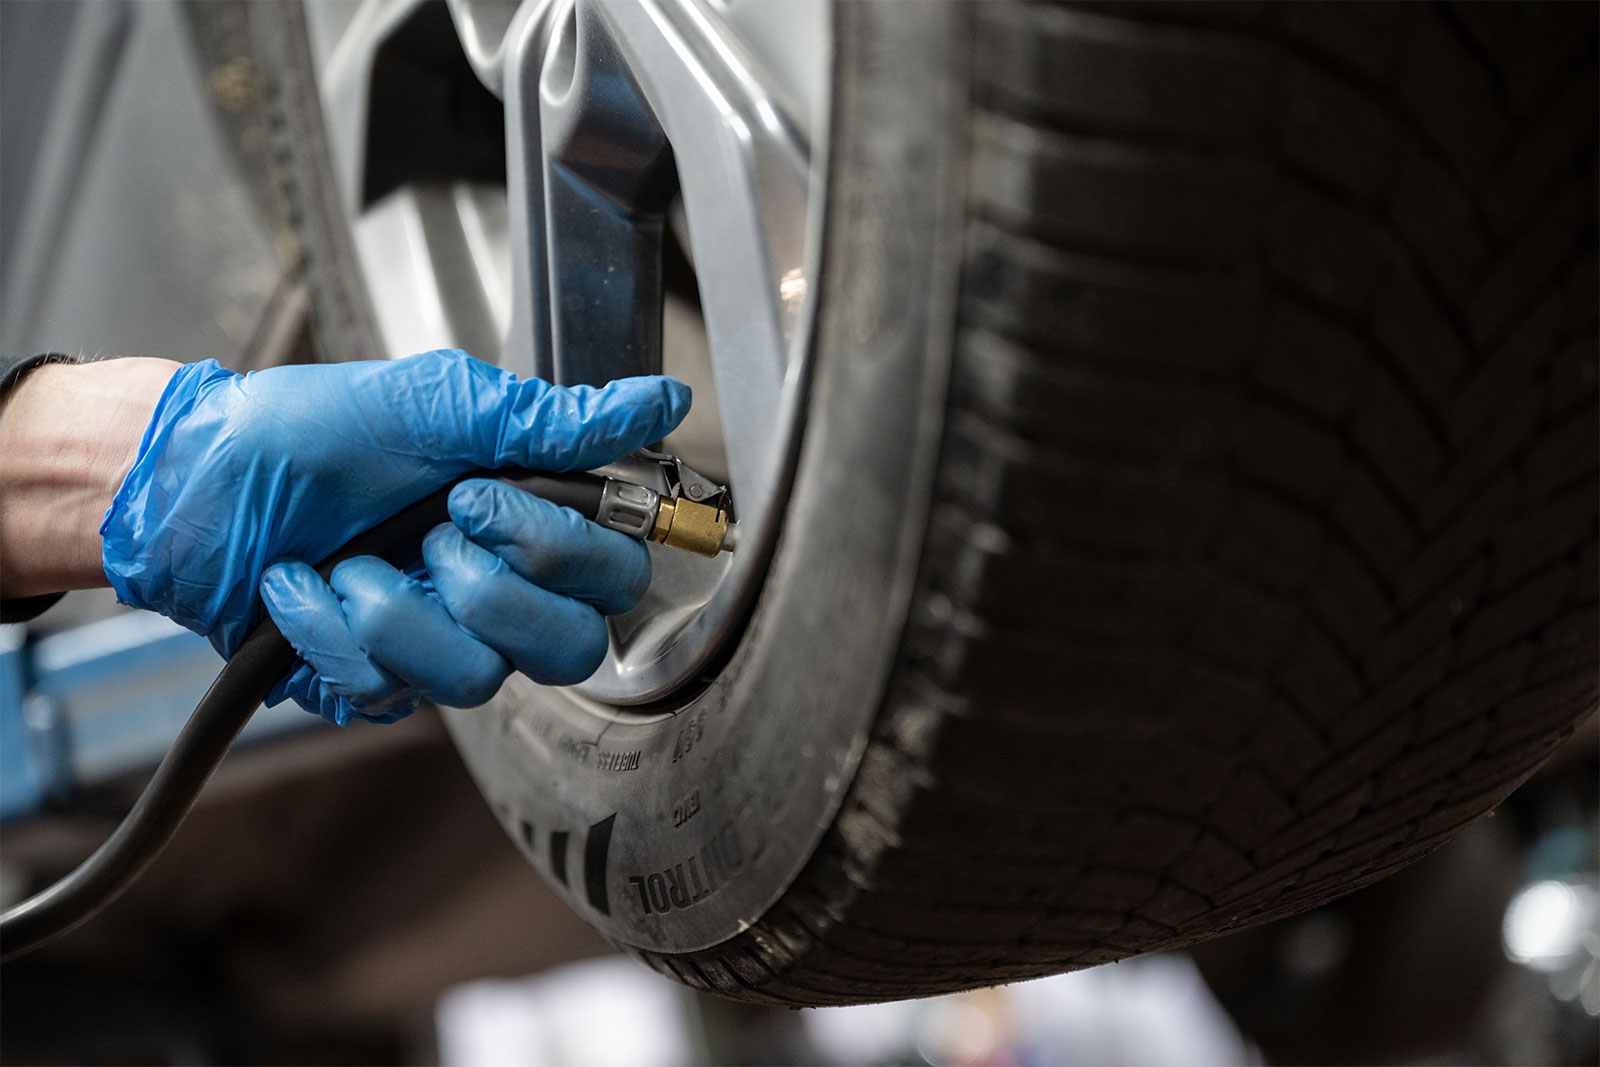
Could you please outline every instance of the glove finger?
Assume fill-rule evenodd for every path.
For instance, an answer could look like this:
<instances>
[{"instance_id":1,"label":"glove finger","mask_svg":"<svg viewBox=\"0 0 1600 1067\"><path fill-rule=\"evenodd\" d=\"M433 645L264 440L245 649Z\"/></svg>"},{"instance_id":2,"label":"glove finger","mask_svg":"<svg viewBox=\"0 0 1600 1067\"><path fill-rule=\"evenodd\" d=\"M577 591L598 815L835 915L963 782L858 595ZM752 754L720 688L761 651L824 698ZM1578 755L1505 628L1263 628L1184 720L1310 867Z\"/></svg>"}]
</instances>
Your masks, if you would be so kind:
<instances>
[{"instance_id":1,"label":"glove finger","mask_svg":"<svg viewBox=\"0 0 1600 1067\"><path fill-rule=\"evenodd\" d=\"M642 542L589 521L575 512L499 482L481 479L462 483L453 489L448 500L449 514L463 533L504 560L522 577L548 590L584 601L605 614L619 614L634 608L648 587L651 574L650 556Z\"/></svg>"},{"instance_id":2,"label":"glove finger","mask_svg":"<svg viewBox=\"0 0 1600 1067\"><path fill-rule=\"evenodd\" d=\"M270 708L291 699L304 710L320 716L332 724L345 727L358 716L351 703L318 682L315 669L303 660L296 664L293 670L275 685L264 704Z\"/></svg>"},{"instance_id":3,"label":"glove finger","mask_svg":"<svg viewBox=\"0 0 1600 1067\"><path fill-rule=\"evenodd\" d=\"M402 698L387 707L385 711L358 710L349 700L335 692L318 677L314 668L302 661L273 688L265 703L271 708L290 698L305 710L322 717L332 724L343 727L358 719L377 724L393 723L410 715L418 707L418 698L409 690L402 690Z\"/></svg>"},{"instance_id":4,"label":"glove finger","mask_svg":"<svg viewBox=\"0 0 1600 1067\"><path fill-rule=\"evenodd\" d=\"M595 608L525 580L497 555L468 539L453 525L436 526L425 539L423 549L439 595L458 625L504 655L520 671L540 684L568 685L583 681L601 664L610 640L604 620Z\"/></svg>"},{"instance_id":5,"label":"glove finger","mask_svg":"<svg viewBox=\"0 0 1600 1067\"><path fill-rule=\"evenodd\" d=\"M561 387L535 381L517 383L511 403L503 412L498 451L492 466L517 465L558 472L603 466L662 439L686 417L693 397L688 386L666 376L622 378L598 389L587 386Z\"/></svg>"},{"instance_id":6,"label":"glove finger","mask_svg":"<svg viewBox=\"0 0 1600 1067\"><path fill-rule=\"evenodd\" d=\"M692 398L689 387L671 378L652 376L621 379L598 389L588 386L560 387L537 379L519 380L510 373L457 350L440 350L373 366L371 388L359 391L370 410L365 418L384 418L368 425L391 425L397 399L416 407L415 415L405 420L406 447L434 461L446 458L486 467L524 466L557 472L601 466L662 438L686 416Z\"/></svg>"},{"instance_id":7,"label":"glove finger","mask_svg":"<svg viewBox=\"0 0 1600 1067\"><path fill-rule=\"evenodd\" d=\"M291 687L297 703L339 725L347 725L352 716L389 717L409 703L399 718L415 707L415 698L401 680L371 661L349 626L338 597L310 565L299 561L285 561L270 566L263 575L260 593L270 616L308 665L327 693L318 695L309 679L302 679ZM341 709L340 700L350 706Z\"/></svg>"},{"instance_id":8,"label":"glove finger","mask_svg":"<svg viewBox=\"0 0 1600 1067\"><path fill-rule=\"evenodd\" d=\"M419 583L375 557L358 557L340 564L330 578L355 638L377 664L401 678L430 700L455 707L479 706L493 696L512 669L503 656L460 628L439 598L426 592Z\"/></svg>"}]
</instances>

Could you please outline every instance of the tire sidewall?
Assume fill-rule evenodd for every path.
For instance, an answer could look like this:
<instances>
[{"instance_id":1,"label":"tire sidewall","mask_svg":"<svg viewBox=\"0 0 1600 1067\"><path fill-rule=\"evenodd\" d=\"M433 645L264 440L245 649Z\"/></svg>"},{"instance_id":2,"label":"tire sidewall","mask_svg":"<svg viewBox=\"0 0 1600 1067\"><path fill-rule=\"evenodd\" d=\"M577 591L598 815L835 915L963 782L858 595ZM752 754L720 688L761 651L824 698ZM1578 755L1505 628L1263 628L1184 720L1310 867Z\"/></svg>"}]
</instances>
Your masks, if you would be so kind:
<instances>
[{"instance_id":1,"label":"tire sidewall","mask_svg":"<svg viewBox=\"0 0 1600 1067\"><path fill-rule=\"evenodd\" d=\"M920 559L945 401L959 251L965 96L956 17L944 5L842 5L836 12L836 60L825 222L810 352L812 378L788 510L767 578L741 640L705 690L671 713L641 721L514 676L488 706L443 712L466 763L510 835L586 919L625 947L670 954L708 949L745 931L791 885L833 819L863 751L896 659Z\"/></svg>"}]
</instances>

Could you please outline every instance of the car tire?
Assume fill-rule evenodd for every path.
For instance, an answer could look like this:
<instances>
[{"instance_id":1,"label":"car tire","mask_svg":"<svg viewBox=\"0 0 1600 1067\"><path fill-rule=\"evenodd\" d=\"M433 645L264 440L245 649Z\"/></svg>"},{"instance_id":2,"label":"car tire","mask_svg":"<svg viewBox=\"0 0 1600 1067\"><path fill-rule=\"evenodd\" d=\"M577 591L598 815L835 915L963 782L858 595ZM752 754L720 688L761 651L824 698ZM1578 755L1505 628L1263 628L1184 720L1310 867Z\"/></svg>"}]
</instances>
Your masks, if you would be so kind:
<instances>
[{"instance_id":1,"label":"car tire","mask_svg":"<svg viewBox=\"0 0 1600 1067\"><path fill-rule=\"evenodd\" d=\"M836 12L827 203L805 419L783 531L740 639L689 694L637 715L515 680L487 708L446 712L462 754L511 835L582 914L623 948L690 986L749 1001L808 1006L903 998L1027 978L1179 946L1316 906L1404 867L1483 815L1532 773L1597 705L1596 10L1592 5L841 4ZM380 351L333 191L304 25L295 4L255 5L254 23L324 355L343 360Z\"/></svg>"}]
</instances>

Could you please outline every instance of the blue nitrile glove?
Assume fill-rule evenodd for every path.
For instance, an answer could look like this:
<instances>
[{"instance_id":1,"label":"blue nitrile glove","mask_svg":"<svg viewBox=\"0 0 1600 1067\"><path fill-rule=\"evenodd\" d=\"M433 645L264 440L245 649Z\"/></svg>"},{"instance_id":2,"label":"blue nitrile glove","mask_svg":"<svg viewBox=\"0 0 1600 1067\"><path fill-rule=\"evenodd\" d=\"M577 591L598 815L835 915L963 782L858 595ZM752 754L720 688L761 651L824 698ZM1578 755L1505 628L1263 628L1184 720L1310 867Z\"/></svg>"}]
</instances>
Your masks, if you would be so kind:
<instances>
[{"instance_id":1,"label":"blue nitrile glove","mask_svg":"<svg viewBox=\"0 0 1600 1067\"><path fill-rule=\"evenodd\" d=\"M418 695L467 706L491 696L513 664L541 681L573 682L593 671L605 649L600 613L629 608L649 581L643 545L497 483L469 482L451 492L451 523L430 532L422 553L429 572L420 582L371 557L348 561L335 571L331 589L308 567L369 527L469 470L513 465L560 472L602 466L664 436L688 413L690 390L667 377L625 379L600 389L557 387L509 374L457 351L439 351L394 361L280 367L240 376L210 361L184 366L172 376L101 530L105 571L121 601L170 616L230 656L263 615L263 601L306 663L278 685L269 703L289 697L341 725L356 716L390 722L414 709Z\"/></svg>"}]
</instances>

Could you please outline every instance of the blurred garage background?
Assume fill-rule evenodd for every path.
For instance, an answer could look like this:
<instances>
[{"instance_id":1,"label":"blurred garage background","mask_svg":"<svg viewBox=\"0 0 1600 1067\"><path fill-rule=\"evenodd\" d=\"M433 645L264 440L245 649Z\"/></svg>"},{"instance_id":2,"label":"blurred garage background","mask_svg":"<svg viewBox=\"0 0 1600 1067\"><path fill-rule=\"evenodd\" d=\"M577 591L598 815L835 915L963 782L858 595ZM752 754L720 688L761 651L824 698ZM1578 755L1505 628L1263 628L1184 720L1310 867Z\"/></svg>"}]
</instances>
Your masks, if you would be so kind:
<instances>
[{"instance_id":1,"label":"blurred garage background","mask_svg":"<svg viewBox=\"0 0 1600 1067\"><path fill-rule=\"evenodd\" d=\"M1103 1064L1404 1062L1596 1063L1600 995L1600 910L1596 870L1597 768L1594 723L1492 817L1398 877L1316 912L1197 948L1013 987L913 1003L795 1012L750 1009L690 994L613 951L544 886L498 829L433 716L425 712L393 727L337 730L287 705L260 714L172 846L133 892L77 934L0 970L0 1059L7 1063L243 1063L670 1064L674 1063ZM240 369L312 357L294 239L282 216L257 109L259 82L234 24L198 3L5 0L0 9L0 340L7 350L216 359ZM159 618L124 612L100 591L73 595L33 624L0 628L0 900L7 905L68 870L111 830L220 663L204 641Z\"/></svg>"}]
</instances>

